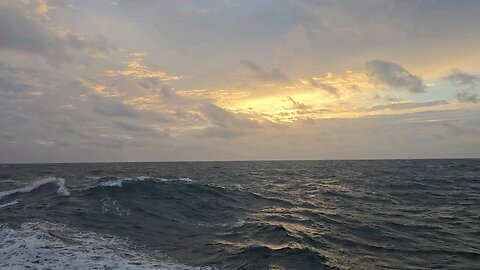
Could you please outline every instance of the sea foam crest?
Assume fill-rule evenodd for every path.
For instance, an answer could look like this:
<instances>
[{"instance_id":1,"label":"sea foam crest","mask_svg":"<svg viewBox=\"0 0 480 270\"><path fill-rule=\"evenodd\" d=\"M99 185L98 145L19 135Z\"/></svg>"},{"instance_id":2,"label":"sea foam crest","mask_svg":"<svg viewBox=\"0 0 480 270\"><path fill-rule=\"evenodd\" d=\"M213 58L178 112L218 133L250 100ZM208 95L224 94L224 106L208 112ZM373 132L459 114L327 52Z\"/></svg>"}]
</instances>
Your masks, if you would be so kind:
<instances>
[{"instance_id":1,"label":"sea foam crest","mask_svg":"<svg viewBox=\"0 0 480 270\"><path fill-rule=\"evenodd\" d=\"M21 193L28 193L33 191L39 188L44 185L52 183L56 184L58 187L57 193L64 196L68 196L71 194L70 193L65 186L65 179L56 177L45 177L47 178L40 179L34 182L27 186L19 188L4 191L0 192L0 200L4 199L4 198L14 194Z\"/></svg>"},{"instance_id":2,"label":"sea foam crest","mask_svg":"<svg viewBox=\"0 0 480 270\"><path fill-rule=\"evenodd\" d=\"M210 268L196 268L177 263L161 261L129 247L128 243L118 237L102 236L92 232L80 232L63 225L44 222L23 223L19 229L14 229L6 227L0 227L0 269L7 269L79 269L156 269L171 270L212 269Z\"/></svg>"},{"instance_id":3,"label":"sea foam crest","mask_svg":"<svg viewBox=\"0 0 480 270\"><path fill-rule=\"evenodd\" d=\"M139 176L134 178L128 177L103 181L100 182L92 186L85 188L85 190L86 190L97 187L122 187L125 183L130 182L138 182L145 181L149 180L159 182L173 182L178 181L186 183L192 183L196 182L189 178L185 177L174 179L157 178L148 176ZM92 177L87 177L90 178Z\"/></svg>"}]
</instances>

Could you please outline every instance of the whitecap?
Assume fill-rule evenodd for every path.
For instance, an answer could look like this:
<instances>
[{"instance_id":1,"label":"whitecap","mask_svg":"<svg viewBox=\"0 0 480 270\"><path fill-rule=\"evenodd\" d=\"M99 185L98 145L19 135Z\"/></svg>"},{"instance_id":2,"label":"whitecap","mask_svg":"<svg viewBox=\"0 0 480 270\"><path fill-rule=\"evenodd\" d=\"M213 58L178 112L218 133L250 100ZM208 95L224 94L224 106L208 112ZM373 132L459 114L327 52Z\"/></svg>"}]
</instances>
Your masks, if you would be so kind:
<instances>
[{"instance_id":1,"label":"whitecap","mask_svg":"<svg viewBox=\"0 0 480 270\"><path fill-rule=\"evenodd\" d=\"M77 231L64 225L44 222L23 223L20 228L16 229L5 227L0 227L0 269L50 269L54 270L61 269L141 269L186 270L200 269L205 270L213 268L203 267L193 267L173 262L165 259L161 260L135 249L127 241L120 238L88 232Z\"/></svg>"},{"instance_id":2,"label":"whitecap","mask_svg":"<svg viewBox=\"0 0 480 270\"><path fill-rule=\"evenodd\" d=\"M125 178L113 179L105 181L101 181L95 184L96 185L89 186L83 189L83 190L87 190L92 189L98 187L123 187L123 183L124 184L128 182L133 182L150 181L166 183L169 182L178 182L178 181L186 183L194 183L193 179L187 178L169 179L163 178L159 178L148 176L137 176L139 177L131 178Z\"/></svg>"},{"instance_id":3,"label":"whitecap","mask_svg":"<svg viewBox=\"0 0 480 270\"><path fill-rule=\"evenodd\" d=\"M116 179L114 180L109 180L104 182L100 182L98 185L98 186L109 187L122 187L123 183L123 181L128 180L130 179Z\"/></svg>"},{"instance_id":4,"label":"whitecap","mask_svg":"<svg viewBox=\"0 0 480 270\"><path fill-rule=\"evenodd\" d=\"M57 193L63 196L70 196L70 193L65 186L65 179L61 178L58 178L57 184L58 186Z\"/></svg>"},{"instance_id":5,"label":"whitecap","mask_svg":"<svg viewBox=\"0 0 480 270\"><path fill-rule=\"evenodd\" d=\"M25 187L18 188L4 191L0 192L0 200L4 199L4 198L14 194L21 193L28 193L33 191L39 188L44 185L52 183L56 184L58 187L57 193L58 193L64 196L69 196L70 194L66 188L65 185L65 179L61 178L53 177L47 177L36 181Z\"/></svg>"},{"instance_id":6,"label":"whitecap","mask_svg":"<svg viewBox=\"0 0 480 270\"><path fill-rule=\"evenodd\" d=\"M180 178L177 180L182 181L189 183L192 183L193 181L193 180L187 177L185 178Z\"/></svg>"}]
</instances>

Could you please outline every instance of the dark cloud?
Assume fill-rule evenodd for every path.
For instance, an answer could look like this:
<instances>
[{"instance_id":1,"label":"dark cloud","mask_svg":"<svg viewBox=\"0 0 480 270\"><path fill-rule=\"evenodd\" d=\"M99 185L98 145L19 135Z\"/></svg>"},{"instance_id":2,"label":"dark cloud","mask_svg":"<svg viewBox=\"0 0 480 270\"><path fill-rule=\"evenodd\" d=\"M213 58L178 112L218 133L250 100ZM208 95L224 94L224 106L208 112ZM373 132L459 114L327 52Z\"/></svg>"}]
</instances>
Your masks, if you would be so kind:
<instances>
[{"instance_id":1,"label":"dark cloud","mask_svg":"<svg viewBox=\"0 0 480 270\"><path fill-rule=\"evenodd\" d=\"M381 60L371 60L365 64L366 69L370 72L370 76L378 83L386 85L386 86L396 90L404 90L408 91L412 93L424 93L426 87L423 82L421 78L413 74L412 74L403 67L395 63L385 61Z\"/></svg>"},{"instance_id":2,"label":"dark cloud","mask_svg":"<svg viewBox=\"0 0 480 270\"><path fill-rule=\"evenodd\" d=\"M95 98L94 111L102 116L113 117L138 118L138 114L136 110L129 105L124 104L115 100L107 101L107 98Z\"/></svg>"},{"instance_id":3,"label":"dark cloud","mask_svg":"<svg viewBox=\"0 0 480 270\"><path fill-rule=\"evenodd\" d=\"M151 131L152 131L151 129L137 124L127 122L117 121L115 124L122 129L126 131L140 132Z\"/></svg>"},{"instance_id":4,"label":"dark cloud","mask_svg":"<svg viewBox=\"0 0 480 270\"><path fill-rule=\"evenodd\" d=\"M291 96L287 96L288 100L291 104L288 108L287 106L286 109L307 110L311 108L311 106L305 104L298 101L295 101Z\"/></svg>"},{"instance_id":5,"label":"dark cloud","mask_svg":"<svg viewBox=\"0 0 480 270\"><path fill-rule=\"evenodd\" d=\"M476 92L476 85L479 80L479 78L477 75L464 72L458 69L453 69L448 75L443 78L459 88L456 93L456 98L457 96L458 101L466 103L480 103L480 96Z\"/></svg>"},{"instance_id":6,"label":"dark cloud","mask_svg":"<svg viewBox=\"0 0 480 270\"><path fill-rule=\"evenodd\" d=\"M277 68L267 69L263 68L254 62L250 60L242 60L241 63L244 67L258 79L263 81L280 82L288 82L289 80L287 76L284 72Z\"/></svg>"},{"instance_id":7,"label":"dark cloud","mask_svg":"<svg viewBox=\"0 0 480 270\"><path fill-rule=\"evenodd\" d=\"M389 104L385 105L379 105L371 107L370 110L382 110L386 109L393 110L401 110L419 108L426 107L430 107L440 105L444 105L448 104L448 102L444 100L437 100L439 101L426 102L422 102L418 103L414 102L396 103Z\"/></svg>"},{"instance_id":8,"label":"dark cloud","mask_svg":"<svg viewBox=\"0 0 480 270\"><path fill-rule=\"evenodd\" d=\"M31 88L31 86L20 81L19 80L19 79L12 76L6 75L4 74L0 74L0 92L11 92L15 93L22 92Z\"/></svg>"},{"instance_id":9,"label":"dark cloud","mask_svg":"<svg viewBox=\"0 0 480 270\"><path fill-rule=\"evenodd\" d=\"M243 117L230 112L209 102L202 107L201 111L203 114L210 122L214 126L205 129L205 135L212 137L218 137L226 139L230 139L250 134L253 130L259 128L260 126L257 122Z\"/></svg>"},{"instance_id":10,"label":"dark cloud","mask_svg":"<svg viewBox=\"0 0 480 270\"><path fill-rule=\"evenodd\" d=\"M318 88L327 92L332 95L338 96L339 94L339 92L337 88L331 85L323 83L313 79L311 79L308 81L311 86Z\"/></svg>"},{"instance_id":11,"label":"dark cloud","mask_svg":"<svg viewBox=\"0 0 480 270\"><path fill-rule=\"evenodd\" d=\"M459 90L461 91L457 91L456 95L457 99L461 102L472 103L479 103L480 101L480 96L476 93L474 91L468 90Z\"/></svg>"},{"instance_id":12,"label":"dark cloud","mask_svg":"<svg viewBox=\"0 0 480 270\"><path fill-rule=\"evenodd\" d=\"M448 75L443 78L448 81L457 86L463 87L464 86L474 88L475 84L479 79L480 78L476 75L461 71L462 70L457 69L453 69Z\"/></svg>"},{"instance_id":13,"label":"dark cloud","mask_svg":"<svg viewBox=\"0 0 480 270\"><path fill-rule=\"evenodd\" d=\"M117 50L117 48L109 43L105 38L100 36L88 37L84 37L77 34L68 32L61 34L56 32L47 26L45 22L34 16L22 5L21 1L15 2L7 2L0 3L0 50L14 51L31 54L46 58L49 63L53 65L57 65L61 62L81 56L94 55L100 53L102 54ZM80 50L83 54L77 54Z\"/></svg>"},{"instance_id":14,"label":"dark cloud","mask_svg":"<svg viewBox=\"0 0 480 270\"><path fill-rule=\"evenodd\" d=\"M15 95L19 95L24 93L25 91L32 90L32 86L29 81L33 78L39 74L28 70L21 69L5 64L0 64L0 93L9 93Z\"/></svg>"}]
</instances>

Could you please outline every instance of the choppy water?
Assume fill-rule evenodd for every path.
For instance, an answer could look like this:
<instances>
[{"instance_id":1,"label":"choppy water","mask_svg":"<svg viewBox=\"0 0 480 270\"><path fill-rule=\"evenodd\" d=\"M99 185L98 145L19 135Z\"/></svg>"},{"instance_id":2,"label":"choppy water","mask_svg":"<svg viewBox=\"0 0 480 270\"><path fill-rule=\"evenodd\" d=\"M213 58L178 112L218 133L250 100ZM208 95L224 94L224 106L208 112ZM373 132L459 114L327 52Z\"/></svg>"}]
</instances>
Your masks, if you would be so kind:
<instances>
[{"instance_id":1,"label":"choppy water","mask_svg":"<svg viewBox=\"0 0 480 270\"><path fill-rule=\"evenodd\" d=\"M145 163L17 165L0 165L0 269L155 269L464 269L479 269L480 257L480 160L379 160L375 161L310 161Z\"/></svg>"}]
</instances>

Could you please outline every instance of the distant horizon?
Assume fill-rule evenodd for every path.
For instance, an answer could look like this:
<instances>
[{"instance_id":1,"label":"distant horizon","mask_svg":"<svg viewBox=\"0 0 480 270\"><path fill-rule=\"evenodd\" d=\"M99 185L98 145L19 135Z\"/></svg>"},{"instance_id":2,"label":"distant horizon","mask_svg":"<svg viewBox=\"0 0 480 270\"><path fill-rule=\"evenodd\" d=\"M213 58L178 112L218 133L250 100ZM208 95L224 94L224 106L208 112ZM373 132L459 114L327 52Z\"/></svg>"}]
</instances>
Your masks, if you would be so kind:
<instances>
[{"instance_id":1,"label":"distant horizon","mask_svg":"<svg viewBox=\"0 0 480 270\"><path fill-rule=\"evenodd\" d=\"M269 159L247 160L176 160L154 161L96 161L92 162L88 161L68 162L27 162L23 163L19 162L5 163L0 163L0 165L37 165L60 164L99 164L122 163L194 163L209 162L213 163L217 162L219 163L226 162L224 163L233 162L286 162L293 161L291 162L304 161L390 161L403 160L407 161L414 160L473 160L480 159L480 157L453 157L449 158L382 158L348 159Z\"/></svg>"}]
</instances>

